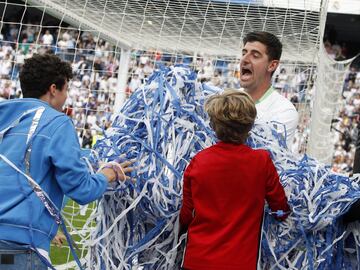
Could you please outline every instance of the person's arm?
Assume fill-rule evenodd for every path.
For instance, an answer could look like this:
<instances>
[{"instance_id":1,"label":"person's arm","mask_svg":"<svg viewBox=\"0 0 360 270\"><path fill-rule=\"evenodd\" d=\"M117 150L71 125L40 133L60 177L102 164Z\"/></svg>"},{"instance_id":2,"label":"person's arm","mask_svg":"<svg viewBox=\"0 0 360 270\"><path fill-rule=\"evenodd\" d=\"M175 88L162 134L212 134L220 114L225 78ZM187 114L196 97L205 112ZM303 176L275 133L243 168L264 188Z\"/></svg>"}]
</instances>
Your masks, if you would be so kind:
<instances>
[{"instance_id":1,"label":"person's arm","mask_svg":"<svg viewBox=\"0 0 360 270\"><path fill-rule=\"evenodd\" d=\"M183 197L182 206L180 212L180 231L182 232L186 232L189 225L193 219L194 206L193 204L191 188L191 171L193 166L194 160L192 160L186 169L184 173L183 182Z\"/></svg>"},{"instance_id":2,"label":"person's arm","mask_svg":"<svg viewBox=\"0 0 360 270\"><path fill-rule=\"evenodd\" d=\"M360 199L359 199L354 202L349 209L350 210L343 215L343 220L344 224L346 224L357 221L360 221Z\"/></svg>"},{"instance_id":3,"label":"person's arm","mask_svg":"<svg viewBox=\"0 0 360 270\"><path fill-rule=\"evenodd\" d=\"M54 177L62 190L66 195L80 204L86 204L99 198L105 192L108 183L117 179L119 180L124 180L128 178L120 172L115 172L116 168L110 167L104 168L100 173L94 174L90 174L86 165L81 158L81 151L75 129L70 119L68 118L59 125L52 134L48 149L49 163L50 161L54 168ZM125 173L132 170L129 166L122 169ZM122 164L126 166L130 164Z\"/></svg>"},{"instance_id":4,"label":"person's arm","mask_svg":"<svg viewBox=\"0 0 360 270\"><path fill-rule=\"evenodd\" d=\"M285 192L283 187L280 182L278 174L274 165L269 155L267 153L266 166L268 174L267 177L266 189L266 193L265 198L268 203L274 217L279 220L285 220L290 212L290 208L288 204Z\"/></svg>"},{"instance_id":5,"label":"person's arm","mask_svg":"<svg viewBox=\"0 0 360 270\"><path fill-rule=\"evenodd\" d=\"M348 212L344 214L343 219L344 223L347 224L356 221L360 221L360 199L357 199L350 207ZM360 121L358 121L357 128L357 133L358 133L355 146L356 146L356 148L353 166L353 173L355 174L360 173Z\"/></svg>"}]
</instances>

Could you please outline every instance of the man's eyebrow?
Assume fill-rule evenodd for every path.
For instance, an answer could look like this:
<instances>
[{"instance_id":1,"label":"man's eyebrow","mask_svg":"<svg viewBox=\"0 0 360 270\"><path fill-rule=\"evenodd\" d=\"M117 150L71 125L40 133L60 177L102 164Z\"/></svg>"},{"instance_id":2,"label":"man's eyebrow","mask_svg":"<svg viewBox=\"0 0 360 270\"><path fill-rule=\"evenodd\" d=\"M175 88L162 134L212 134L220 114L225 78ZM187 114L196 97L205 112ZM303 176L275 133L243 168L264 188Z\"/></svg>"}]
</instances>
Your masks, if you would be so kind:
<instances>
[{"instance_id":1,"label":"man's eyebrow","mask_svg":"<svg viewBox=\"0 0 360 270\"><path fill-rule=\"evenodd\" d=\"M263 54L261 52L255 49L250 49L251 54L252 53L254 53ZM242 52L248 52L248 50L246 49L242 49Z\"/></svg>"},{"instance_id":2,"label":"man's eyebrow","mask_svg":"<svg viewBox=\"0 0 360 270\"><path fill-rule=\"evenodd\" d=\"M261 52L255 49L250 50L251 53L255 53L262 54Z\"/></svg>"}]
</instances>

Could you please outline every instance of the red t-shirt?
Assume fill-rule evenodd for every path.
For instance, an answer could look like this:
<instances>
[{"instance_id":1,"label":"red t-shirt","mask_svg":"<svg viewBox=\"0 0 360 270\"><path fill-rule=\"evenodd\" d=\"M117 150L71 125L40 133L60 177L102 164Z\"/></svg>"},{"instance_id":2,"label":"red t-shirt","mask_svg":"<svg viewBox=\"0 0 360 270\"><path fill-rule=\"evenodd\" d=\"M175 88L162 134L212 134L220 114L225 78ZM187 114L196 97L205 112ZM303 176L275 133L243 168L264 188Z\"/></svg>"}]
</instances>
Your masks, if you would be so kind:
<instances>
[{"instance_id":1,"label":"red t-shirt","mask_svg":"<svg viewBox=\"0 0 360 270\"><path fill-rule=\"evenodd\" d=\"M256 269L261 225L265 201L267 201L272 211L283 210L288 212L289 208L284 190L279 181L279 177L267 151L263 150L254 150L245 145L240 145L220 142L198 153L191 161L184 174L183 203L180 213L180 223L183 228L188 228L188 238L185 251L183 267L190 270L215 270L228 269L245 270Z\"/></svg>"}]
</instances>

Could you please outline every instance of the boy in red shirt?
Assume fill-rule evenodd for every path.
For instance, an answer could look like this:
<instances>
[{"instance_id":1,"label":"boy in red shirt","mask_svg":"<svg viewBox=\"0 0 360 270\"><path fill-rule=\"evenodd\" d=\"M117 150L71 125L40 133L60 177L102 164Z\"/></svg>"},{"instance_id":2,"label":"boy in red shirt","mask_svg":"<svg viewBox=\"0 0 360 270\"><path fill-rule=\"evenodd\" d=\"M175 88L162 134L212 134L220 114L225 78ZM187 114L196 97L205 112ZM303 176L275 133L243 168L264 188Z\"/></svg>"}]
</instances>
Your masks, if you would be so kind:
<instances>
[{"instance_id":1,"label":"boy in red shirt","mask_svg":"<svg viewBox=\"0 0 360 270\"><path fill-rule=\"evenodd\" d=\"M265 201L267 201L271 210L278 213L285 213L278 219L285 219L289 210L286 196L283 188L279 181L279 177L267 151L263 150L254 150L244 144L254 123L256 112L255 104L247 93L241 91L231 90L218 95L211 96L205 104L205 108L210 118L210 124L219 140L216 144L198 153L191 161L184 173L183 202L180 214L180 221L182 230L188 230L188 236L183 264L185 270L216 270L227 269L245 270L256 269Z\"/></svg>"}]
</instances>

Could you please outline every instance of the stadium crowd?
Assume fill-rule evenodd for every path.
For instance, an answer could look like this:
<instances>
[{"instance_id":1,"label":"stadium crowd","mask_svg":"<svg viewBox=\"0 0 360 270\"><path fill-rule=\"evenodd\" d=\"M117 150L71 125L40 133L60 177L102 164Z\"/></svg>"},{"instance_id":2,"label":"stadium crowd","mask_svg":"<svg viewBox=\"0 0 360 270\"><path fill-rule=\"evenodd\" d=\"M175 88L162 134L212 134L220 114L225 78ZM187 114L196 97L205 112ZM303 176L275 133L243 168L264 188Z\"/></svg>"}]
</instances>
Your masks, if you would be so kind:
<instances>
[{"instance_id":1,"label":"stadium crowd","mask_svg":"<svg viewBox=\"0 0 360 270\"><path fill-rule=\"evenodd\" d=\"M342 94L342 105L339 113L338 118L334 119L332 127L335 131L336 138L335 139L336 142L333 163L333 170L337 172L351 172L352 170L355 151L355 143L358 136L358 131L357 126L359 125L360 117L359 119L360 111L360 71L354 67L351 67L346 77Z\"/></svg>"},{"instance_id":2,"label":"stadium crowd","mask_svg":"<svg viewBox=\"0 0 360 270\"><path fill-rule=\"evenodd\" d=\"M93 145L102 130L108 128L111 124L111 118L118 83L119 61L120 55L114 47L104 40L88 32L80 32L76 29L66 28L55 28L44 29L35 23L22 25L10 24L4 26L0 35L0 100L21 97L21 91L18 78L19 72L25 60L35 53L53 52L61 58L73 63L74 78L70 84L66 112L72 118L77 129L82 147L89 148ZM197 71L199 80L221 88L240 88L239 77L239 61L228 61L216 60L202 56L188 56L184 54L172 55L153 50L132 52L128 71L129 75L125 91L127 98L142 84L153 71L161 65L171 65L177 63L189 65ZM357 135L355 131L360 111L360 70L352 67L345 80L343 92L343 104L338 118L334 120L333 126L336 136L336 140L333 164L333 169L338 172L351 172L355 149L354 142ZM312 72L307 68L294 68L290 66L281 66L273 76L273 84L276 89L292 101L299 110L310 103L313 83ZM306 143L308 128L308 119L305 115L300 122L296 136L294 146L298 147ZM347 49L325 42L326 49L333 58L342 60Z\"/></svg>"}]
</instances>

